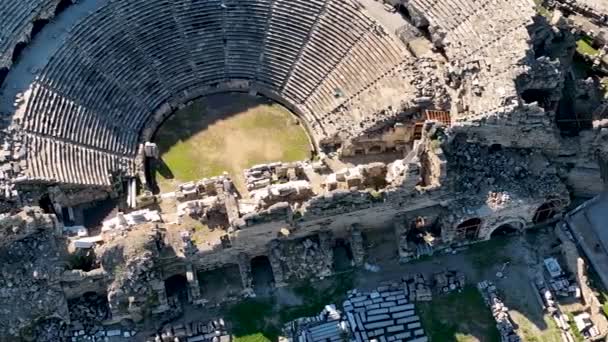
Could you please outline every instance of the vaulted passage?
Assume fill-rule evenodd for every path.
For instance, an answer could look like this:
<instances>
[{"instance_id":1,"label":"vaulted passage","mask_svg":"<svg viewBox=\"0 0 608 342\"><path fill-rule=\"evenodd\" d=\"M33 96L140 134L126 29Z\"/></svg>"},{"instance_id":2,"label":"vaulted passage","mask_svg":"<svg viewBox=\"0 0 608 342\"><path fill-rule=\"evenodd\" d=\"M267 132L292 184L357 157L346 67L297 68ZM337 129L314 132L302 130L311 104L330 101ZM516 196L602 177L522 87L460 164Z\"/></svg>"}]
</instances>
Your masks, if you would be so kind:
<instances>
[{"instance_id":1,"label":"vaulted passage","mask_svg":"<svg viewBox=\"0 0 608 342\"><path fill-rule=\"evenodd\" d=\"M516 234L520 231L517 228L510 224L503 224L495 229L491 234L490 237L493 238L503 236L507 236Z\"/></svg>"},{"instance_id":2,"label":"vaulted passage","mask_svg":"<svg viewBox=\"0 0 608 342\"><path fill-rule=\"evenodd\" d=\"M197 275L201 294L202 297L213 303L220 302L229 298L235 297L240 295L243 289L238 264L230 264L216 269L204 271L202 270L197 271Z\"/></svg>"},{"instance_id":3,"label":"vaulted passage","mask_svg":"<svg viewBox=\"0 0 608 342\"><path fill-rule=\"evenodd\" d=\"M555 202L546 202L539 207L535 213L533 220L534 223L537 224L543 223L549 220L554 217L557 213L557 207Z\"/></svg>"},{"instance_id":4,"label":"vaulted passage","mask_svg":"<svg viewBox=\"0 0 608 342\"><path fill-rule=\"evenodd\" d=\"M353 254L349 243L343 239L336 239L335 244L333 249L334 265L334 270L337 272L344 271L352 267Z\"/></svg>"},{"instance_id":5,"label":"vaulted passage","mask_svg":"<svg viewBox=\"0 0 608 342\"><path fill-rule=\"evenodd\" d=\"M176 296L182 303L188 300L188 285L186 276L181 274L177 274L165 280L165 285L167 297L172 297Z\"/></svg>"},{"instance_id":6,"label":"vaulted passage","mask_svg":"<svg viewBox=\"0 0 608 342\"><path fill-rule=\"evenodd\" d=\"M479 218L472 218L465 221L458 225L456 229L457 231L457 236L461 239L473 240L478 238L479 230L483 221Z\"/></svg>"},{"instance_id":7,"label":"vaulted passage","mask_svg":"<svg viewBox=\"0 0 608 342\"><path fill-rule=\"evenodd\" d=\"M269 259L266 255L254 257L251 261L251 265L253 282L253 287L256 293L260 295L268 294L271 290L274 284L274 277Z\"/></svg>"}]
</instances>

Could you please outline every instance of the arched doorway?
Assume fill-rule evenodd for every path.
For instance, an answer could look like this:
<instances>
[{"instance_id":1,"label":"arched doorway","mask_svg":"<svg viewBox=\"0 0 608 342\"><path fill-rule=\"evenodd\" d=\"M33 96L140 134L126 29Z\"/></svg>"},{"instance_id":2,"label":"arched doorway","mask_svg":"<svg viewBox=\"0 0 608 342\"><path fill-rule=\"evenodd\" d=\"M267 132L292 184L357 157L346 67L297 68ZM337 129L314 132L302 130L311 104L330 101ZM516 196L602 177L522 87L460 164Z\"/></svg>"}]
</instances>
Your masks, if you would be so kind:
<instances>
[{"instance_id":1,"label":"arched doorway","mask_svg":"<svg viewBox=\"0 0 608 342\"><path fill-rule=\"evenodd\" d=\"M504 236L508 236L517 234L520 230L515 226L511 224L507 223L501 225L497 227L491 232L490 236L491 240L493 238Z\"/></svg>"},{"instance_id":2,"label":"arched doorway","mask_svg":"<svg viewBox=\"0 0 608 342\"><path fill-rule=\"evenodd\" d=\"M188 297L188 284L186 276L182 274L177 274L170 277L165 280L165 286L167 297L176 297L182 302L187 301Z\"/></svg>"},{"instance_id":3,"label":"arched doorway","mask_svg":"<svg viewBox=\"0 0 608 342\"><path fill-rule=\"evenodd\" d=\"M334 270L338 272L347 270L352 267L353 254L349 243L343 239L336 239L335 244L333 248L333 252Z\"/></svg>"},{"instance_id":4,"label":"arched doorway","mask_svg":"<svg viewBox=\"0 0 608 342\"><path fill-rule=\"evenodd\" d=\"M541 205L536 211L533 218L533 223L536 224L544 223L554 217L557 213L557 201L549 201L551 202L546 202Z\"/></svg>"},{"instance_id":5,"label":"arched doorway","mask_svg":"<svg viewBox=\"0 0 608 342\"><path fill-rule=\"evenodd\" d=\"M269 258L264 255L259 256L255 257L251 260L252 283L256 294L261 295L268 294L272 288L274 281L274 276Z\"/></svg>"},{"instance_id":6,"label":"arched doorway","mask_svg":"<svg viewBox=\"0 0 608 342\"><path fill-rule=\"evenodd\" d=\"M463 222L458 225L456 229L458 238L463 239L469 240L473 240L477 239L482 222L481 218L470 218Z\"/></svg>"}]
</instances>

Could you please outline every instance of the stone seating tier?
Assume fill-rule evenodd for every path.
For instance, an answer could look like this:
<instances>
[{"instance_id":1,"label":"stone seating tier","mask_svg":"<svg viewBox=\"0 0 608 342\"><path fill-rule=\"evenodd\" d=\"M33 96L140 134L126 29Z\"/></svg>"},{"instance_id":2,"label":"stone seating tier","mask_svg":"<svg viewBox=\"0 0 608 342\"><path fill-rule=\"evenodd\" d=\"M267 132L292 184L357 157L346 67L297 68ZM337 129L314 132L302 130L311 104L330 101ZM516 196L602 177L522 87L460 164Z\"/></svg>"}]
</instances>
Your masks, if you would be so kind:
<instances>
[{"instance_id":1,"label":"stone seating tier","mask_svg":"<svg viewBox=\"0 0 608 342\"><path fill-rule=\"evenodd\" d=\"M89 184L106 184L109 171L134 172L125 160L133 160L137 152L138 138L156 111L167 104L174 105L203 89L234 80L242 80L271 92L291 103L307 118L322 118L328 115L349 115L335 109L368 89L397 65L412 57L396 38L388 34L352 0L248 0L244 3L236 0L127 0L111 2L92 13L71 31L69 38L41 72L34 85L23 116L23 128L34 144L42 149L38 156L36 146L28 155L28 174L32 179ZM69 147L84 157L77 160L59 150ZM105 153L103 163L81 161ZM358 127L356 118L352 118L352 127ZM44 160L58 161L45 166Z\"/></svg>"}]
</instances>

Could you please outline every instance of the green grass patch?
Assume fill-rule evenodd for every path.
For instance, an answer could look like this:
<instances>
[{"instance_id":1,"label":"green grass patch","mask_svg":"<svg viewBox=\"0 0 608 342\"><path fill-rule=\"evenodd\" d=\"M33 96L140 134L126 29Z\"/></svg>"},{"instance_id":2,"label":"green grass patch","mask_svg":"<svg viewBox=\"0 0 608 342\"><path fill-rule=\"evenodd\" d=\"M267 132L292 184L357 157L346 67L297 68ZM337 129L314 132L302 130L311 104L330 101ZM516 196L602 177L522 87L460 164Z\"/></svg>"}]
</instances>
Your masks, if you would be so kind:
<instances>
[{"instance_id":1,"label":"green grass patch","mask_svg":"<svg viewBox=\"0 0 608 342\"><path fill-rule=\"evenodd\" d=\"M506 252L507 245L509 244L510 238L500 237L486 241L473 244L466 252L466 256L470 259L474 267L481 272L486 270L495 265L499 265L511 261L511 257Z\"/></svg>"},{"instance_id":2,"label":"green grass patch","mask_svg":"<svg viewBox=\"0 0 608 342\"><path fill-rule=\"evenodd\" d=\"M156 169L155 178L161 192L173 191L176 185L181 183L219 175L226 171L231 175L241 190L244 190L243 170L256 164L280 161L286 162L310 159L310 144L306 131L289 111L280 105L269 103L264 99L242 94L223 94L204 98L185 108L179 110L168 119L160 128L154 140L158 145L162 162Z\"/></svg>"},{"instance_id":3,"label":"green grass patch","mask_svg":"<svg viewBox=\"0 0 608 342\"><path fill-rule=\"evenodd\" d=\"M233 329L232 333L238 338L242 338L245 342L249 342L267 340L276 341L281 329L280 322L276 321L274 311L275 302L269 299L247 299L230 307L226 316L233 325Z\"/></svg>"},{"instance_id":4,"label":"green grass patch","mask_svg":"<svg viewBox=\"0 0 608 342\"><path fill-rule=\"evenodd\" d=\"M243 336L235 336L234 341L237 342L271 342L271 340L267 337L261 333L254 333L256 334L252 334Z\"/></svg>"},{"instance_id":5,"label":"green grass patch","mask_svg":"<svg viewBox=\"0 0 608 342\"><path fill-rule=\"evenodd\" d=\"M352 288L353 282L351 274L342 274L329 279L323 288L318 288L309 281L305 281L293 287L294 293L303 299L303 304L295 306L279 306L274 299L249 299L238 303L228 308L225 316L233 326L232 332L239 342L256 342L277 341L282 328L284 324L297 318L316 315L323 309L325 305L333 303L337 305L346 297L346 292Z\"/></svg>"},{"instance_id":6,"label":"green grass patch","mask_svg":"<svg viewBox=\"0 0 608 342\"><path fill-rule=\"evenodd\" d=\"M599 50L596 49L592 46L593 40L591 37L585 36L577 40L576 44L577 46L576 51L581 54L587 54L585 55L595 56L599 54Z\"/></svg>"},{"instance_id":7,"label":"green grass patch","mask_svg":"<svg viewBox=\"0 0 608 342\"><path fill-rule=\"evenodd\" d=\"M417 304L424 329L429 336L431 341L436 342L448 342L452 341L463 342L473 341L496 342L500 342L500 336L495 326L494 320L489 309L485 304L481 295L474 286L469 285L465 287L461 293L451 293L446 295L434 297L433 302L421 303Z\"/></svg>"}]
</instances>

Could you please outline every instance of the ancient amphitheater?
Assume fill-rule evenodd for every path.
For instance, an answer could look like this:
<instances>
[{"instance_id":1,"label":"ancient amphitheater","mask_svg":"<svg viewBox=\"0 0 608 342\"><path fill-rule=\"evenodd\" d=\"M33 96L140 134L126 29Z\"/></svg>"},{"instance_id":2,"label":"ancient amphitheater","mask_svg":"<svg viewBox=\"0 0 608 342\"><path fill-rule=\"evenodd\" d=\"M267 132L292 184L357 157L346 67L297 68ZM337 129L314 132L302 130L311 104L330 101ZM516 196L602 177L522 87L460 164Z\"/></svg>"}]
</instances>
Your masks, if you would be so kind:
<instances>
[{"instance_id":1,"label":"ancient amphitheater","mask_svg":"<svg viewBox=\"0 0 608 342\"><path fill-rule=\"evenodd\" d=\"M234 269L244 295L254 293L253 268L267 263L275 286L283 286L293 280L334 274L333 248L345 244L355 267L364 265L369 254L365 236L379 230L397 238L395 252L402 262L490 238L496 234L516 232L557 219L574 198L599 194L606 174L608 110L596 78L578 75L574 70L575 34L563 17L543 18L533 0L396 0L385 3L368 0L153 0L0 0L0 111L2 115L0 260L0 341L22 338L57 341L74 319L73 301L93 292L108 302L108 311L98 320L139 322L148 315L163 315L172 310L167 280L183 277L190 303L205 303L214 301L198 284L208 271ZM160 162L154 136L168 117L195 99L213 94L237 92L269 98L292 111L308 132L315 159L292 163L278 161L243 170L248 193L237 193L229 174L182 184L171 193L153 194L150 172ZM584 13L604 20L607 12L590 1L548 1L552 9Z\"/></svg>"}]
</instances>

